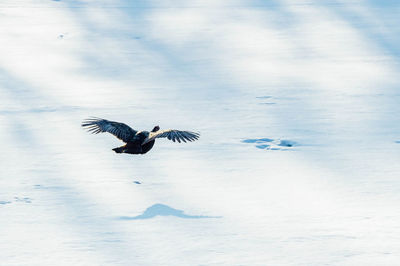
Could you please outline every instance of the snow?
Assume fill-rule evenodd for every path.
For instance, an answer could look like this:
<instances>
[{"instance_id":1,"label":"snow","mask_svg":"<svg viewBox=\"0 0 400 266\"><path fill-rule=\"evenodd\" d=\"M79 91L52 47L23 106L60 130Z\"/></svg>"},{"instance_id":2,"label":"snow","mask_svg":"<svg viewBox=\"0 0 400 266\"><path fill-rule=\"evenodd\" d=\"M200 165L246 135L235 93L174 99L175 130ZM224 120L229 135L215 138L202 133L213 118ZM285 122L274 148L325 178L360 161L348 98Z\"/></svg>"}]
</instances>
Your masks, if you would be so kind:
<instances>
[{"instance_id":1,"label":"snow","mask_svg":"<svg viewBox=\"0 0 400 266\"><path fill-rule=\"evenodd\" d=\"M399 79L399 22L400 4L396 1L318 1L314 0L276 1L215 0L211 1L43 0L3 0L0 4L0 159L0 265L364 265L397 265L400 258L400 212ZM109 134L91 135L80 128L81 121L91 115L125 123L139 130L150 130L155 126L200 132L202 137L196 142L177 144L161 138L146 155L115 154L111 149L120 146L121 142Z\"/></svg>"}]
</instances>

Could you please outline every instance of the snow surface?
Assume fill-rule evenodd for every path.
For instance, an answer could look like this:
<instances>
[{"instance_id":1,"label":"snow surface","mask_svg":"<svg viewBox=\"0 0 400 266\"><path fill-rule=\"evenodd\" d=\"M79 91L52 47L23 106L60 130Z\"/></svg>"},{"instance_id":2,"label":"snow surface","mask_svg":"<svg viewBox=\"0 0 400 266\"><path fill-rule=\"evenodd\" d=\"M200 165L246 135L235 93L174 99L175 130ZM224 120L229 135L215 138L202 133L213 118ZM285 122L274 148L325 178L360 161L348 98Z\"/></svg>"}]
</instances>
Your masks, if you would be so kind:
<instances>
[{"instance_id":1,"label":"snow surface","mask_svg":"<svg viewBox=\"0 0 400 266\"><path fill-rule=\"evenodd\" d=\"M126 0L1 0L0 5L0 213L0 265L340 265L400 265L400 119L399 112L400 2L385 0L283 0L279 1L241 0L147 0L130 1ZM108 134L91 135L82 130L79 123L90 115L127 123L136 129L151 130L154 125L201 132L201 140L183 145L160 139L148 154L141 156L114 154L111 149L120 145L120 141Z\"/></svg>"}]
</instances>

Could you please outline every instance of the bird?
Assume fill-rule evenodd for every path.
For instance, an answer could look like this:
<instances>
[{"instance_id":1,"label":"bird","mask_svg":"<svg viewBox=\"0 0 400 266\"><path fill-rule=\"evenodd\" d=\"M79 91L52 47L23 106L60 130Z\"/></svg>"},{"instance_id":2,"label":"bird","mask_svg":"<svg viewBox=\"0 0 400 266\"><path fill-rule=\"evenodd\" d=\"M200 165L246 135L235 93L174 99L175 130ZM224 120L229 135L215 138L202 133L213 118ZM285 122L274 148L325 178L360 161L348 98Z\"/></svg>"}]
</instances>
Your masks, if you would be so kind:
<instances>
[{"instance_id":1,"label":"bird","mask_svg":"<svg viewBox=\"0 0 400 266\"><path fill-rule=\"evenodd\" d=\"M186 131L171 129L161 130L157 124L150 132L146 131L138 131L123 123L108 120L96 117L91 117L84 120L81 125L84 128L90 133L95 134L106 132L110 133L127 144L113 149L112 150L117 153L140 154L144 154L151 150L157 138L166 138L173 141L173 142L178 141L179 143L189 141L194 141L200 138L200 134L196 132Z\"/></svg>"}]
</instances>

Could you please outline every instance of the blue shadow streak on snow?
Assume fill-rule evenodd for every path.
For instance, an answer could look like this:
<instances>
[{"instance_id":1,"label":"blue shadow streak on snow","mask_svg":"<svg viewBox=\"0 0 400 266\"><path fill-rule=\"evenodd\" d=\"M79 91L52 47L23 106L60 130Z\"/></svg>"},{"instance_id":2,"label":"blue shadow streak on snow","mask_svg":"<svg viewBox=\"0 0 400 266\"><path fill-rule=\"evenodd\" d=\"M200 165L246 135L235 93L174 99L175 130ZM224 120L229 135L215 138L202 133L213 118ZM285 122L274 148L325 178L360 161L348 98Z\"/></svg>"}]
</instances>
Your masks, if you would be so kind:
<instances>
[{"instance_id":1,"label":"blue shadow streak on snow","mask_svg":"<svg viewBox=\"0 0 400 266\"><path fill-rule=\"evenodd\" d=\"M138 52L135 48L143 49L152 54L158 53L159 57L163 55L143 44L142 38L146 33L146 16L153 7L146 1L140 0L138 1L122 1L116 4L112 3L108 4L100 3L91 4L78 1L70 1L61 3L70 11L70 16L83 28L89 32L101 36L105 41L119 39L121 46L114 51L102 48L96 40L87 39L86 44L92 48L78 55L84 64L80 70L85 72L89 76L115 79L125 77L128 75L136 75L136 72L132 72L132 63L139 63L139 70L143 63L138 60L136 56ZM125 23L129 25L135 25L126 30L116 26L111 32L108 27L104 27L89 16L86 9L89 6L98 9L107 9L112 12L115 10L123 10L124 13L129 13L130 16L125 17ZM98 53L108 55L113 54L113 59L99 57ZM120 57L119 51L123 51L123 60ZM131 62L129 64L123 63L122 60Z\"/></svg>"},{"instance_id":2,"label":"blue shadow streak on snow","mask_svg":"<svg viewBox=\"0 0 400 266\"><path fill-rule=\"evenodd\" d=\"M0 88L4 93L4 95L10 99L14 104L9 110L0 105L0 115L20 115L26 113L34 114L60 112L72 112L81 109L81 107L64 105L60 103L53 97L51 97L41 92L40 87L35 86L23 81L16 76L8 72L6 69L0 68Z\"/></svg>"},{"instance_id":3,"label":"blue shadow streak on snow","mask_svg":"<svg viewBox=\"0 0 400 266\"><path fill-rule=\"evenodd\" d=\"M399 1L391 0L376 1L372 0L368 0L363 2L353 2L345 3L342 1L331 1L328 3L321 1L309 1L309 3L304 3L304 7L308 5L314 9L329 13L345 22L349 27L366 40L368 44L378 53L390 60L397 60L400 56L400 46L398 45L400 41L400 30L398 26L398 19ZM309 132L314 135L313 139L326 141L328 135L326 131L331 125L322 120L317 123L306 125L304 123L305 119L297 119L302 122L299 124L294 120L289 117L295 115L288 112L290 116L282 112L280 119L286 119L286 128L296 128L297 131ZM317 121L318 117L317 112L312 112L312 106L319 106L322 110L324 105L321 105L314 100L300 99L296 101L300 103L297 109L310 115L309 121ZM379 114L381 118L376 126L379 127L392 127L387 130L398 131L398 126L389 117ZM306 57L308 53L311 57L316 52L309 48L308 40L300 41L295 45L305 52L303 54L297 53L295 56L299 58ZM387 113L398 113L399 109L399 105L391 104L391 99L388 97L381 100L385 102L380 103ZM297 17L299 16L288 7L295 4L280 4L278 12L290 17ZM382 88L382 95L393 95L398 97L398 86L389 86ZM300 33L288 26L287 32L291 32L292 37ZM398 64L390 64L394 71L400 70ZM321 142L315 145L326 145ZM303 96L307 93L304 91ZM394 118L398 121L397 117Z\"/></svg>"},{"instance_id":4,"label":"blue shadow streak on snow","mask_svg":"<svg viewBox=\"0 0 400 266\"><path fill-rule=\"evenodd\" d=\"M148 208L140 215L132 217L130 217L124 216L119 218L122 220L138 220L149 219L153 218L157 216L173 216L181 218L190 219L214 218L222 218L219 216L211 216L191 215L185 214L184 211L172 208L166 205L162 204L154 204Z\"/></svg>"},{"instance_id":5,"label":"blue shadow streak on snow","mask_svg":"<svg viewBox=\"0 0 400 266\"><path fill-rule=\"evenodd\" d=\"M398 44L400 40L400 30L396 26L397 20L389 20L396 17L397 9L399 6L399 2L395 0L384 0L380 1L368 0L362 3L356 2L351 2L347 3L340 1L334 0L329 2L319 1L310 1L309 3L299 4L283 4L276 1L274 5L275 12L278 12L286 17L289 17L292 22L285 25L286 28L292 26L299 20L293 12L289 10L288 6L292 5L296 6L306 6L308 5L314 8L323 9L341 17L345 22L349 24L371 42L377 45L392 56L396 57L400 57L400 50ZM351 9L352 6L358 6L363 7L369 12L367 17L362 14L358 14ZM378 21L381 25L373 25ZM393 12L392 16L386 16L392 12ZM386 28L382 31L382 26ZM391 23L395 23L392 25L388 25ZM278 24L276 28L280 28Z\"/></svg>"},{"instance_id":6,"label":"blue shadow streak on snow","mask_svg":"<svg viewBox=\"0 0 400 266\"><path fill-rule=\"evenodd\" d=\"M226 77L222 74L217 78L213 67L209 68L207 64L216 60L212 57L206 56L200 60L200 63L193 63L196 59L189 60L182 51L190 49L194 53L190 45L177 49L149 36L148 32L152 32L151 23L148 22L154 10L170 9L174 12L174 9L181 10L195 8L185 4L171 5L167 5L160 1L159 5L145 1L121 1L119 6L111 6L108 8L121 8L126 16L126 24L135 25L127 31L116 28L110 33L109 29L104 29L95 22L90 20L86 13L79 11L86 5L78 3L73 3L69 5L70 10L77 21L86 29L91 32L95 32L106 38L122 38L122 44L121 49L125 50L124 55L124 60L130 61L131 65L122 63L118 60L105 60L100 58L96 52L99 52L98 43L88 40L88 44L94 48L92 53L89 51L80 55L85 64L84 69L86 75L92 75L97 78L101 72L102 78L107 78L126 77L127 73L132 76L139 75L132 71L132 63L139 63L139 69L144 64L153 63L151 57L160 58L164 65L160 77L175 80L185 80L191 86L178 86L173 90L165 91L164 95L185 95L185 97L192 97L197 99L206 98L214 99L217 95L222 98L228 98L234 94L236 89L230 81L229 77ZM141 63L142 57L135 54L139 52L150 55L150 59L146 59ZM204 40L201 40L201 44L197 45L204 45ZM213 90L212 96L208 91ZM205 8L201 4L198 8ZM138 47L137 51L131 47ZM215 41L210 38L210 42ZM199 44L199 39L195 41Z\"/></svg>"},{"instance_id":7,"label":"blue shadow streak on snow","mask_svg":"<svg viewBox=\"0 0 400 266\"><path fill-rule=\"evenodd\" d=\"M365 8L369 12L366 17L364 14L354 12L354 11L348 8L348 5L340 4L333 6L332 11L341 16L345 21L349 23L373 43L377 44L380 48L393 57L400 57L400 49L398 44L400 40L400 30L397 26L398 20L390 20L394 17L398 16L396 9L399 7L399 2L390 0L372 1L370 0L365 2ZM394 23L388 31L389 23ZM376 21L379 21L380 25L375 25ZM382 31L382 26L386 28Z\"/></svg>"},{"instance_id":8,"label":"blue shadow streak on snow","mask_svg":"<svg viewBox=\"0 0 400 266\"><path fill-rule=\"evenodd\" d=\"M58 210L61 217L68 213L68 218L63 219L65 224L59 226L67 226L79 234L83 242L91 242L95 236L101 236L105 241L109 241L114 238L121 239L125 238L118 228L112 224L110 219L97 217L91 199L80 192L79 188L72 185L66 185L63 179L68 179L68 175L58 171L56 175L43 174L42 168L60 169L63 167L58 160L47 160L44 163L44 158L48 159L48 156L53 156L59 152L56 148L49 145L43 140L39 139L36 132L32 126L31 119L25 119L18 111L14 113L5 111L4 113L0 113L9 123L7 132L14 140L13 151L16 153L29 153L37 171L32 171L29 177L36 185L32 184L34 189L39 190L49 198L49 204L55 204L63 207ZM24 109L27 114L34 114L37 122L42 124L45 120L42 112L34 112L41 105L61 106L56 100L41 93L41 88L33 86L27 83L3 69L0 69L0 88L10 99L14 103ZM112 260L118 259L118 256L123 256L124 252L128 254L129 250L120 244L115 244L112 249L120 253L115 252L111 255L107 253L109 249L101 251L102 255ZM13 201L0 201L0 205L6 205L14 202L27 203L31 203L31 198L15 196Z\"/></svg>"},{"instance_id":9,"label":"blue shadow streak on snow","mask_svg":"<svg viewBox=\"0 0 400 266\"><path fill-rule=\"evenodd\" d=\"M0 89L4 91L8 97L12 98L15 103L20 104L27 106L32 106L32 110L40 106L53 101L53 99L40 92L39 88L38 88L23 81L14 75L8 72L6 69L0 68L0 85L1 85Z\"/></svg>"}]
</instances>

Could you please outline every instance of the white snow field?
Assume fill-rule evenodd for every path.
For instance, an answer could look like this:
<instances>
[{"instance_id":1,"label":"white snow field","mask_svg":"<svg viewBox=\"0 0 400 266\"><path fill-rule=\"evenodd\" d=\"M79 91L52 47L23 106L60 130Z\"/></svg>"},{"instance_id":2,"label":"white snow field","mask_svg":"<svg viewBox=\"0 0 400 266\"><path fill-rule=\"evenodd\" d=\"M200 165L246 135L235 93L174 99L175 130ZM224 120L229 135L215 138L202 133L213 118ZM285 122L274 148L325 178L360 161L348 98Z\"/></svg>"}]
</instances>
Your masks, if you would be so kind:
<instances>
[{"instance_id":1,"label":"white snow field","mask_svg":"<svg viewBox=\"0 0 400 266\"><path fill-rule=\"evenodd\" d=\"M274 266L297 265L311 266L332 265L400 265L400 2L395 0L275 0L119 0L0 0L0 265L270 265ZM178 144L166 139L158 139L153 149L145 155L116 154L111 149L123 144L109 133L91 135L81 128L81 121L91 115L125 123L139 130L150 130L155 126L201 132L201 138L195 142Z\"/></svg>"}]
</instances>

